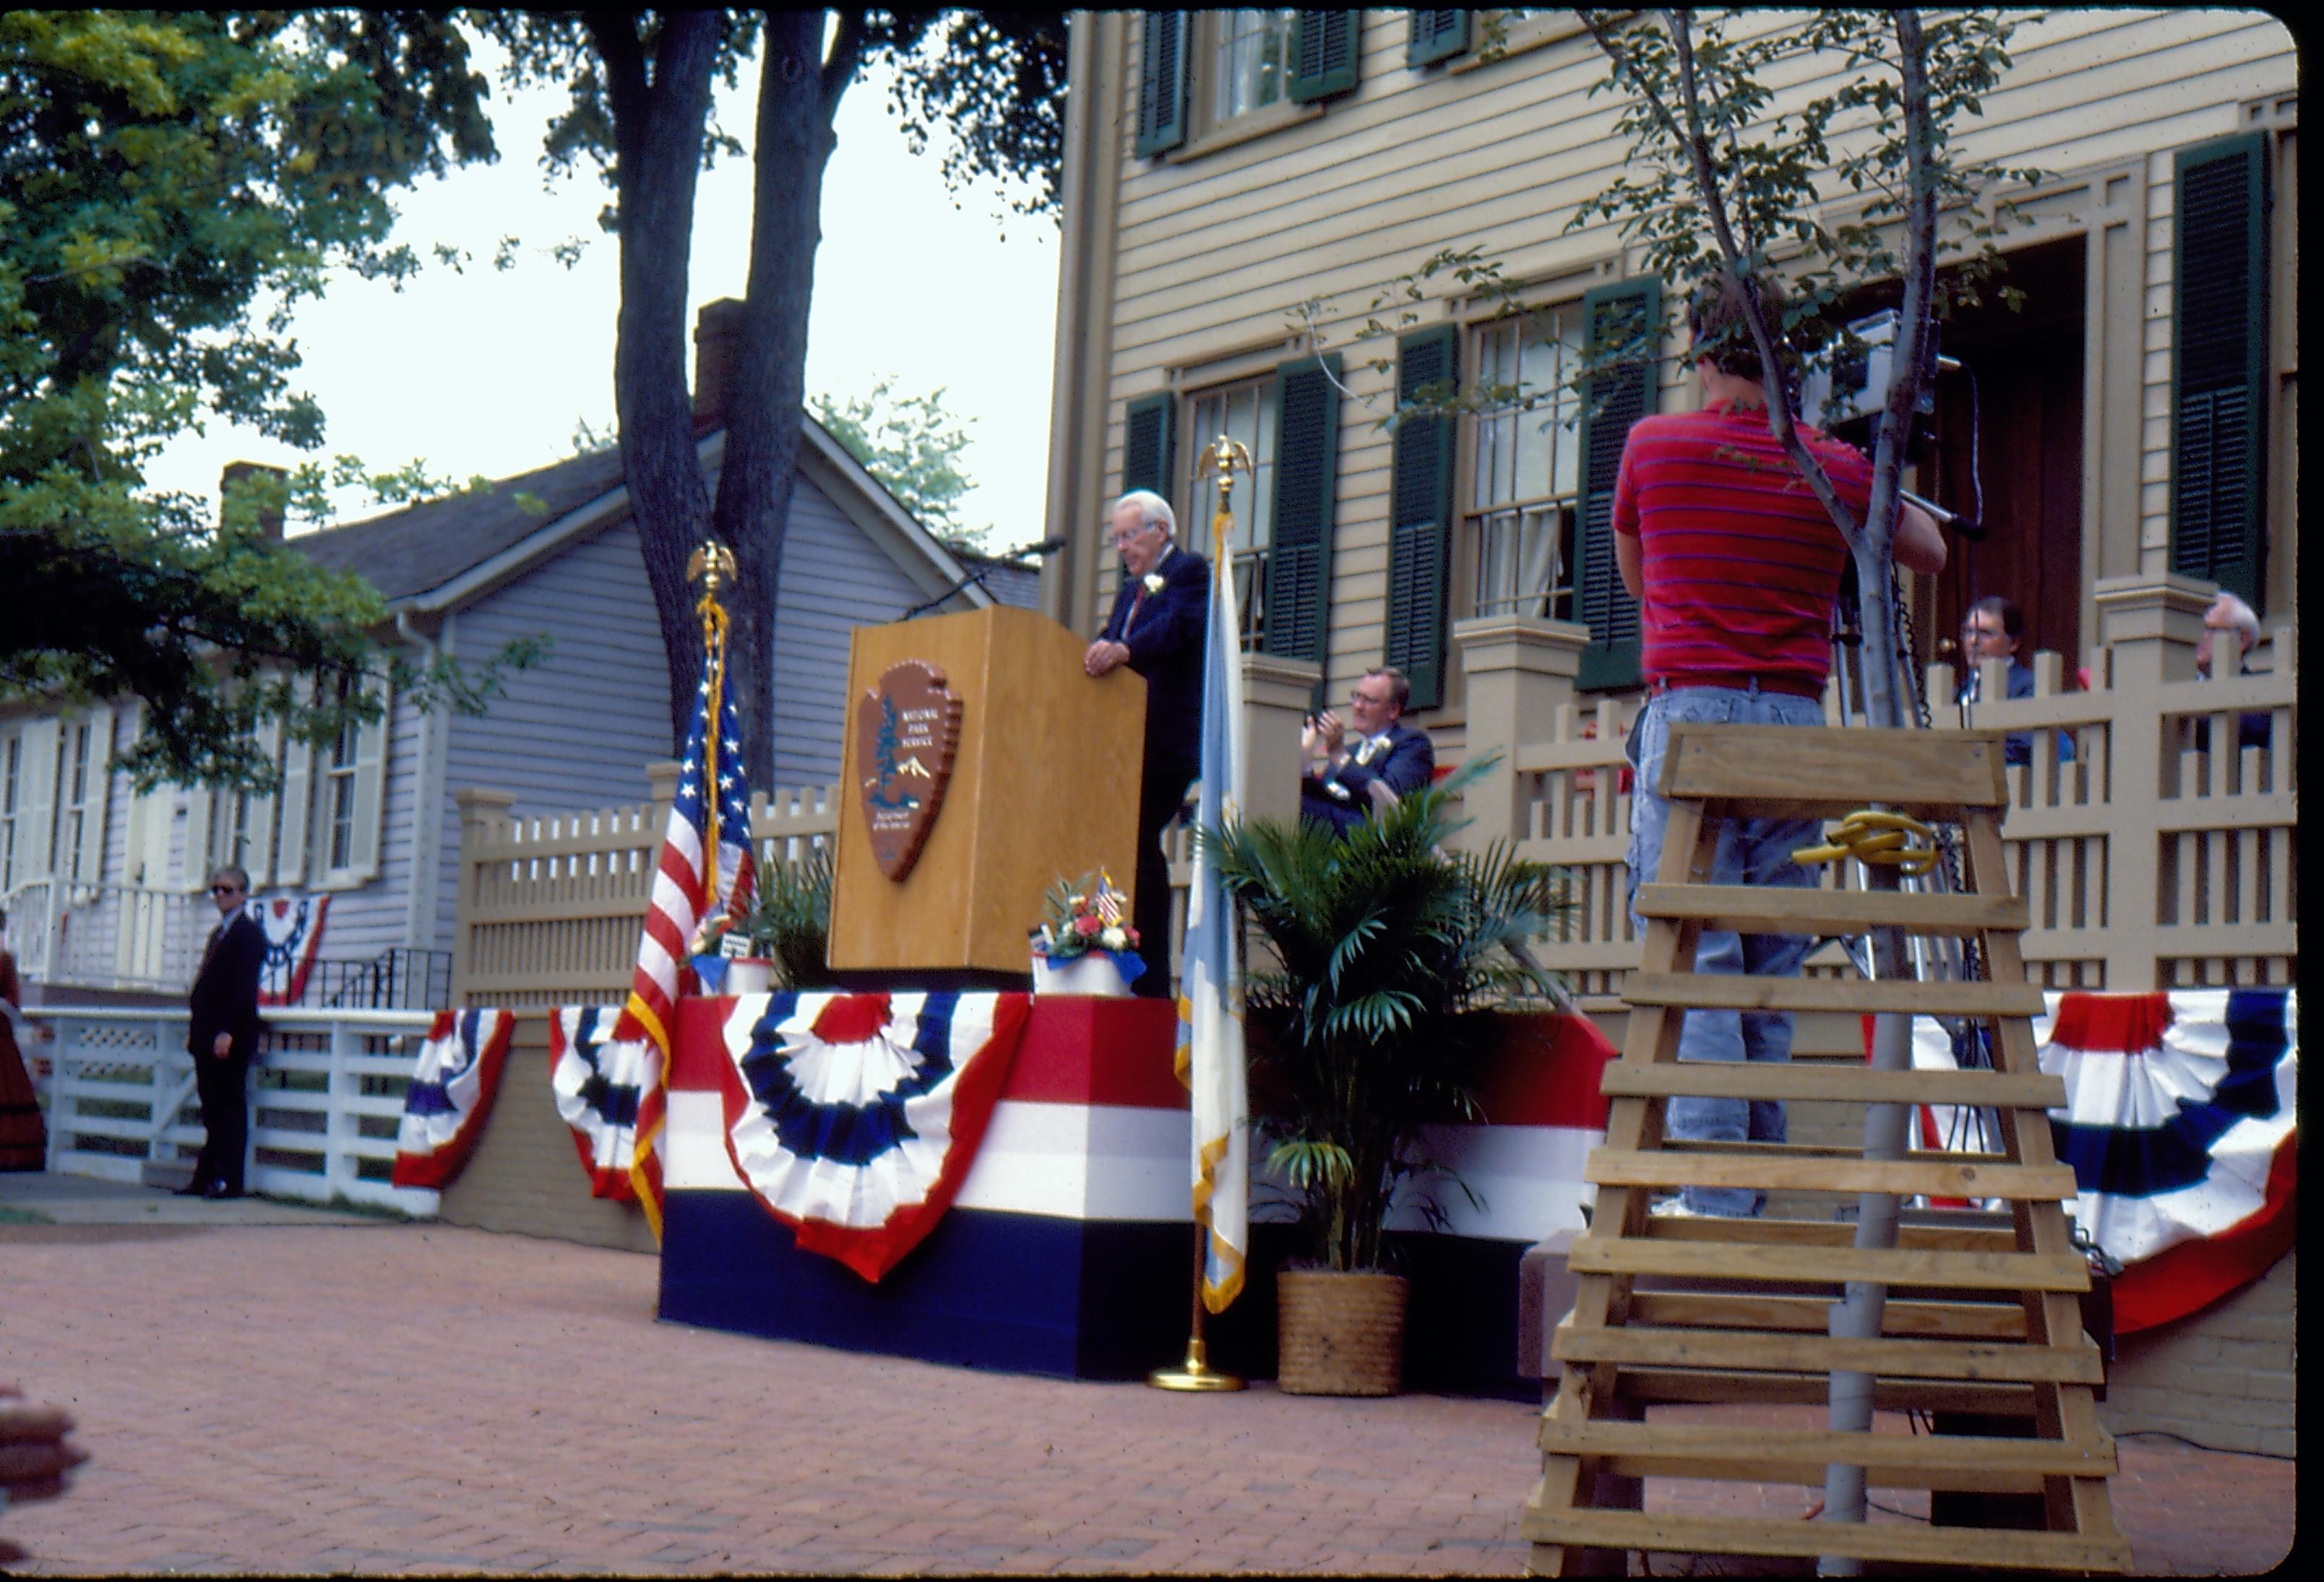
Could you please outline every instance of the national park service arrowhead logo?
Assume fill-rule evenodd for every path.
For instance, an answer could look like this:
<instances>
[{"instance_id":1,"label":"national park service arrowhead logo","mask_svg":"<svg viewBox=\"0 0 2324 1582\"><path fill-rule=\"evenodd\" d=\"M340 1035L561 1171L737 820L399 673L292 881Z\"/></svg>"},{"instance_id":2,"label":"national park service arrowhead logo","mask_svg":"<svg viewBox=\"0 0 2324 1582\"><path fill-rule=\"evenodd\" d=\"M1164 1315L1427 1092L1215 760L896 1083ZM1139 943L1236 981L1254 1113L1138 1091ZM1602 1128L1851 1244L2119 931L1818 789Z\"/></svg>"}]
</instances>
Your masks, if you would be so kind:
<instances>
[{"instance_id":1,"label":"national park service arrowhead logo","mask_svg":"<svg viewBox=\"0 0 2324 1582\"><path fill-rule=\"evenodd\" d=\"M939 810L957 751L964 705L960 698L947 689L943 671L923 661L907 660L890 667L858 701L855 708L856 761L862 773L859 791L873 852L882 872L893 882L902 882L915 865Z\"/></svg>"}]
</instances>

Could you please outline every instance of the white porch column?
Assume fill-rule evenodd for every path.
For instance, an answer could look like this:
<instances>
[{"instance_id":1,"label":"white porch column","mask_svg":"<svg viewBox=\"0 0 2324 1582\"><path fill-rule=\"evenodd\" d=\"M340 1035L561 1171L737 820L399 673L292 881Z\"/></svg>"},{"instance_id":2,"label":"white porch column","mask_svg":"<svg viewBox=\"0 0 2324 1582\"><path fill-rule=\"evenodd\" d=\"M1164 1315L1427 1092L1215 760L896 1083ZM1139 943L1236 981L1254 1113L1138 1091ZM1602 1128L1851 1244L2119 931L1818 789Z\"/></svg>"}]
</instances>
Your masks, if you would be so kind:
<instances>
[{"instance_id":1,"label":"white porch column","mask_svg":"<svg viewBox=\"0 0 2324 1582\"><path fill-rule=\"evenodd\" d=\"M1301 728L1322 671L1315 662L1260 652L1247 652L1241 656L1244 709L1242 743L1248 802L1244 817L1289 819L1297 817L1301 765Z\"/></svg>"},{"instance_id":2,"label":"white porch column","mask_svg":"<svg viewBox=\"0 0 2324 1582\"><path fill-rule=\"evenodd\" d=\"M1514 755L1520 744L1546 737L1557 706L1577 700L1574 687L1580 655L1591 640L1587 626L1533 615L1515 615L1478 617L1455 623L1452 637L1466 678L1466 760L1499 752L1499 764L1464 791L1466 811L1474 820L1460 836L1461 844L1481 847L1497 838L1522 839L1528 832L1517 826L1518 791Z\"/></svg>"}]
</instances>

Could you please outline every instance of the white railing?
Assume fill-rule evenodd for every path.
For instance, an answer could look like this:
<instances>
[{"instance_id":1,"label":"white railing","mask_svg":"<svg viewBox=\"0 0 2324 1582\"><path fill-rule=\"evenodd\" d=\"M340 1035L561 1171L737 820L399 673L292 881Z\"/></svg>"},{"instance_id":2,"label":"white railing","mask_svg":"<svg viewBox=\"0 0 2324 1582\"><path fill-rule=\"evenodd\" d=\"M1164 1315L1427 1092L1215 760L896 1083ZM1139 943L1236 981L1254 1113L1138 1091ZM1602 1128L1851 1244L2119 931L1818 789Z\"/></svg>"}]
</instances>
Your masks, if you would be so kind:
<instances>
[{"instance_id":1,"label":"white railing","mask_svg":"<svg viewBox=\"0 0 2324 1582\"><path fill-rule=\"evenodd\" d=\"M269 1013L262 1058L252 1076L250 1150L244 1180L249 1190L319 1203L340 1200L429 1217L436 1212L438 1193L389 1185L405 1090L431 1017L429 1012L283 1010ZM196 1098L185 1013L110 1007L39 1006L26 1019L52 1030L52 1039L32 1050L49 1064L47 1169L55 1173L137 1182L149 1163L173 1166L189 1159L202 1141L202 1128L185 1115Z\"/></svg>"},{"instance_id":2,"label":"white railing","mask_svg":"<svg viewBox=\"0 0 2324 1582\"><path fill-rule=\"evenodd\" d=\"M7 913L10 945L23 979L32 983L99 989L146 989L181 992L193 976L201 948L217 915L207 896L121 884L84 884L43 877L19 884L0 898L0 909Z\"/></svg>"}]
</instances>

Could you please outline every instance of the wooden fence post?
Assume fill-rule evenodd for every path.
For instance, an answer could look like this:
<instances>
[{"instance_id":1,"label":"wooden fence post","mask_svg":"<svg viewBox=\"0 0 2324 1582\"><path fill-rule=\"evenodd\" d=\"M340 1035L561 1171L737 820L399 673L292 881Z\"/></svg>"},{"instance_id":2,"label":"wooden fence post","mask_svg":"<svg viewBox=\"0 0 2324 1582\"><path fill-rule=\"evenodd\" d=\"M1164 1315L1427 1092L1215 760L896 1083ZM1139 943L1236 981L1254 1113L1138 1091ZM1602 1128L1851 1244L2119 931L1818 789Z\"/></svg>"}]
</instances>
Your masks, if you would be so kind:
<instances>
[{"instance_id":1,"label":"wooden fence post","mask_svg":"<svg viewBox=\"0 0 2324 1582\"><path fill-rule=\"evenodd\" d=\"M1290 819L1297 816L1301 767L1301 728L1321 676L1320 666L1311 661L1263 653L1246 653L1241 656L1244 708L1242 745L1246 787L1243 817Z\"/></svg>"},{"instance_id":2,"label":"wooden fence post","mask_svg":"<svg viewBox=\"0 0 2324 1582\"><path fill-rule=\"evenodd\" d=\"M2107 657L2107 687L2126 704L2143 701L2145 707L2117 707L2112 726L2109 800L2114 815L2107 852L2105 989L2118 994L2155 988L2161 874L2159 840L2153 819L2125 815L2130 810L2156 803L2162 797L2167 724L2158 706L2163 687L2195 678L2194 654L2205 610L2217 595L2216 584L2170 573L2100 579L2094 587L2101 645Z\"/></svg>"},{"instance_id":3,"label":"wooden fence post","mask_svg":"<svg viewBox=\"0 0 2324 1582\"><path fill-rule=\"evenodd\" d=\"M464 786L454 792L461 830L458 867L451 999L454 1007L465 1006L466 983L474 969L473 916L482 898L480 892L482 865L478 854L487 841L504 836L515 797L512 791Z\"/></svg>"},{"instance_id":4,"label":"wooden fence post","mask_svg":"<svg viewBox=\"0 0 2324 1582\"><path fill-rule=\"evenodd\" d=\"M1517 753L1526 743L1546 740L1558 706L1576 701L1574 684L1581 653L1591 639L1585 625L1514 614L1457 622L1452 634L1466 679L1466 751L1471 755L1496 748L1503 754L1499 764L1464 791L1465 809L1474 821L1457 837L1462 845L1481 847L1498 838L1525 840L1532 831L1520 826Z\"/></svg>"}]
</instances>

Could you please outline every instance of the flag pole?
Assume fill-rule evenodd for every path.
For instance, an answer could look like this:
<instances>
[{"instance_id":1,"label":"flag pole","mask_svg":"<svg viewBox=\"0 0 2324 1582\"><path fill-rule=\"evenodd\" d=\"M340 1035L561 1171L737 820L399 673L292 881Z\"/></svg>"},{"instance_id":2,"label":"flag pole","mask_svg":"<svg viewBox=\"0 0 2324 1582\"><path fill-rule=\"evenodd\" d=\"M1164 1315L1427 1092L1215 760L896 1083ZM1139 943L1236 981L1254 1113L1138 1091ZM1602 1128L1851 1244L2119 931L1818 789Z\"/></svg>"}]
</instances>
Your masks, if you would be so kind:
<instances>
[{"instance_id":1,"label":"flag pole","mask_svg":"<svg viewBox=\"0 0 2324 1582\"><path fill-rule=\"evenodd\" d=\"M1185 1355L1180 1367L1156 1369L1148 1377L1149 1385L1167 1390L1189 1392L1232 1392L1247 1388L1242 1377L1212 1369L1208 1365L1205 1329L1206 1252L1213 1229L1201 1214L1198 1196L1193 1249L1191 1324ZM1252 472L1251 456L1244 447L1222 435L1213 446L1205 448L1197 463L1197 477L1214 473L1218 499L1213 523L1213 578L1228 579L1228 608L1231 608L1232 564L1227 548L1232 527L1231 494L1235 472ZM1225 721L1225 729L1240 730L1240 720ZM1223 794L1228 788L1213 787L1212 791ZM1239 656L1230 655L1227 663L1235 663Z\"/></svg>"},{"instance_id":2,"label":"flag pole","mask_svg":"<svg viewBox=\"0 0 2324 1582\"><path fill-rule=\"evenodd\" d=\"M1149 1374L1148 1383L1157 1388L1180 1392L1218 1392L1243 1390L1247 1383L1241 1377L1211 1369L1207 1362L1204 1291L1207 1228L1198 1222L1194 1225L1192 1319L1185 1356L1181 1367L1157 1369Z\"/></svg>"}]
</instances>

